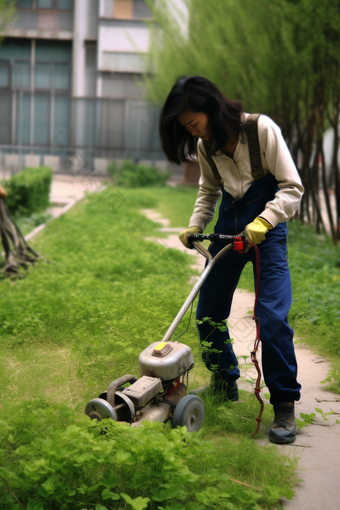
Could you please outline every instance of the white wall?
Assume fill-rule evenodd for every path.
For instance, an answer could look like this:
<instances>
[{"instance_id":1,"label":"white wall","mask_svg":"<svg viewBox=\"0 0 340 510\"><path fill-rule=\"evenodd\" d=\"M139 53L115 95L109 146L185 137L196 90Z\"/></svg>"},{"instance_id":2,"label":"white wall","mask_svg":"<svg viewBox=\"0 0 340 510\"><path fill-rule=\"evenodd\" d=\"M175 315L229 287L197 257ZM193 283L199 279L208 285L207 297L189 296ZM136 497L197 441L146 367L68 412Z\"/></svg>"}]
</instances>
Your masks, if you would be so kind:
<instances>
[{"instance_id":1,"label":"white wall","mask_svg":"<svg viewBox=\"0 0 340 510\"><path fill-rule=\"evenodd\" d=\"M148 53L150 41L149 29L141 23L132 21L117 23L116 21L102 20L99 25L98 38L98 70L109 70L108 65L109 60L107 57L103 59L103 52L129 53ZM136 69L132 69L130 70L140 71L140 69L137 65ZM113 66L111 69L115 70Z\"/></svg>"},{"instance_id":2,"label":"white wall","mask_svg":"<svg viewBox=\"0 0 340 510\"><path fill-rule=\"evenodd\" d=\"M101 51L133 52L148 52L150 40L149 34L149 30L147 26L131 27L119 27L114 25L110 26L108 25L109 21L105 21L106 26L101 25L99 31L99 36L98 38Z\"/></svg>"}]
</instances>

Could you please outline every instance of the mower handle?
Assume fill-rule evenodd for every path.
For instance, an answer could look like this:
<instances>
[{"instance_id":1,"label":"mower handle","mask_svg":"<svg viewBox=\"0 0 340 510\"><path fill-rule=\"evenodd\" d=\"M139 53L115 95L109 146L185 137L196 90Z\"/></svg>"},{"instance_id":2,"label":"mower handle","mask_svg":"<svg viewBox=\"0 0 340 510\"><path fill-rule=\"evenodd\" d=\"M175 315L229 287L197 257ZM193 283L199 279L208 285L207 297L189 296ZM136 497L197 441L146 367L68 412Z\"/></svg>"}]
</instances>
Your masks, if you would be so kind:
<instances>
[{"instance_id":1,"label":"mower handle","mask_svg":"<svg viewBox=\"0 0 340 510\"><path fill-rule=\"evenodd\" d=\"M180 322L183 317L215 264L230 251L234 250L240 253L243 253L243 245L242 236L229 236L221 234L212 234L208 235L200 234L189 234L188 237L192 243L194 248L208 260L205 268L202 273L181 309L163 338L162 342L169 341ZM210 252L203 247L197 240L204 240L206 239L216 241L224 242L224 247L213 257Z\"/></svg>"},{"instance_id":2,"label":"mower handle","mask_svg":"<svg viewBox=\"0 0 340 510\"><path fill-rule=\"evenodd\" d=\"M198 234L188 233L188 240L198 252L202 255L211 263L212 257L209 251L205 249L203 245L197 241L201 241L208 240L217 244L224 248L228 246L231 247L227 250L222 250L216 255L217 259L214 263L224 256L227 252L233 249L239 253L243 253L244 249L244 242L247 243L244 236L243 232L239 235L228 235L216 233L208 234Z\"/></svg>"},{"instance_id":3,"label":"mower handle","mask_svg":"<svg viewBox=\"0 0 340 510\"><path fill-rule=\"evenodd\" d=\"M243 241L245 240L245 237L242 232L240 235L228 235L216 233L208 234L197 234L189 233L188 236L188 240L191 242L197 241L195 242L201 241L208 240L222 246L226 246L231 243L235 243L235 240L240 239Z\"/></svg>"}]
</instances>

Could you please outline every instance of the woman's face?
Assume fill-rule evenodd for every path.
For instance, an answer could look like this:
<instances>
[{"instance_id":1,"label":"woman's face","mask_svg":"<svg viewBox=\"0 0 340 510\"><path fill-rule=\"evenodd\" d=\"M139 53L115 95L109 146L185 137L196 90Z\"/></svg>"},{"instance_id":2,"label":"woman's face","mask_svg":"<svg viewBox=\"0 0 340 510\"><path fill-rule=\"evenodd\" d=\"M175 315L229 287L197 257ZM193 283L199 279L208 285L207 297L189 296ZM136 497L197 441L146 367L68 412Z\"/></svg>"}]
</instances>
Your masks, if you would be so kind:
<instances>
[{"instance_id":1,"label":"woman's face","mask_svg":"<svg viewBox=\"0 0 340 510\"><path fill-rule=\"evenodd\" d=\"M186 130L189 131L192 136L195 136L204 140L208 140L212 138L209 132L209 121L208 117L205 113L201 112L194 112L187 110L177 116L178 122L185 127Z\"/></svg>"}]
</instances>

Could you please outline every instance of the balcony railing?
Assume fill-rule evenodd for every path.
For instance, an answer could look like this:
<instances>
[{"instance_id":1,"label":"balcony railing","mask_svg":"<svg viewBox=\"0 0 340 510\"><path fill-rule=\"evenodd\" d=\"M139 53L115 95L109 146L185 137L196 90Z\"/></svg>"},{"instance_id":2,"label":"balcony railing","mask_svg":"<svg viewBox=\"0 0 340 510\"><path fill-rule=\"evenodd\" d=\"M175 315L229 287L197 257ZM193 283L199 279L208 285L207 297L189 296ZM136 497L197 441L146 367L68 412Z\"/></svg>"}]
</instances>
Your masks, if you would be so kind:
<instances>
[{"instance_id":1,"label":"balcony railing","mask_svg":"<svg viewBox=\"0 0 340 510\"><path fill-rule=\"evenodd\" d=\"M14 30L17 31L54 31L73 32L73 12L60 11L62 12L54 11L48 11L22 10L18 9L15 13L12 19L6 23L0 23L0 31L5 34Z\"/></svg>"}]
</instances>

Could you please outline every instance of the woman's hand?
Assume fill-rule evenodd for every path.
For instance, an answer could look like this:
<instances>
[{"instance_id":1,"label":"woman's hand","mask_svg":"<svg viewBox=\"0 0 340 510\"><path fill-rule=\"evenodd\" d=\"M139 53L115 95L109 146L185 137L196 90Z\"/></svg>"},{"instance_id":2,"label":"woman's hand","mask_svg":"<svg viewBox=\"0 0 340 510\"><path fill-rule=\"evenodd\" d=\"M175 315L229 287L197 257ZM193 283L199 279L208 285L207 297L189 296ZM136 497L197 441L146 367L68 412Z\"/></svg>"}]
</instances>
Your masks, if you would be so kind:
<instances>
[{"instance_id":1,"label":"woman's hand","mask_svg":"<svg viewBox=\"0 0 340 510\"><path fill-rule=\"evenodd\" d=\"M247 225L244 230L245 241L250 241L254 244L258 245L265 240L265 236L268 231L274 227L271 224L261 217L257 217L254 221ZM247 252L251 246L249 244L245 251Z\"/></svg>"},{"instance_id":2,"label":"woman's hand","mask_svg":"<svg viewBox=\"0 0 340 510\"><path fill-rule=\"evenodd\" d=\"M189 242L188 238L188 234L193 233L202 233L201 229L195 226L191 226L193 227L190 227L179 234L179 238L183 245L187 248L192 249L193 247L193 245Z\"/></svg>"}]
</instances>

